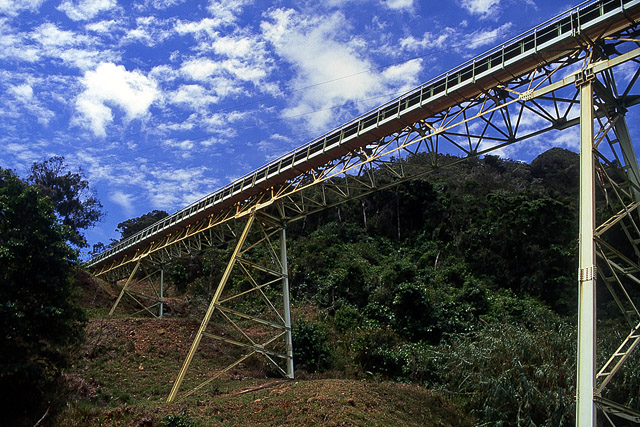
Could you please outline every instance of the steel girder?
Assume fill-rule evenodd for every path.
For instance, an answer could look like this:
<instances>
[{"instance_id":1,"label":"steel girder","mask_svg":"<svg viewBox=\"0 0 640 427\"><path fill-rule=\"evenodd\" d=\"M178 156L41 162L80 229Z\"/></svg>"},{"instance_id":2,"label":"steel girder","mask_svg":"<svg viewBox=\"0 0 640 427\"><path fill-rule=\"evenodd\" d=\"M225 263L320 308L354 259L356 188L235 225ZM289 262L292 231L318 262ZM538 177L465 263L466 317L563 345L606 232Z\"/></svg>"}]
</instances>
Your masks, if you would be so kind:
<instances>
[{"instance_id":1,"label":"steel girder","mask_svg":"<svg viewBox=\"0 0 640 427\"><path fill-rule=\"evenodd\" d=\"M112 280L126 278L138 260L146 258L155 262L167 261L234 237L230 224L255 210L274 211L274 203L283 202L287 220L297 220L309 214L414 178L425 175L452 162L460 162L460 158L452 159L440 154L454 154L463 158L487 154L518 142L538 138L546 132L566 129L579 123L578 111L579 97L574 85L588 74L597 74L630 61L636 64L640 48L611 58L592 62L582 71L582 65L594 57L593 49L588 45L567 57L550 64L545 64L533 72L497 86L475 97L461 100L456 106L420 121L407 124L404 128L360 149L355 150L299 175L279 186L249 197L231 207L210 215L153 242L144 249L96 270L95 274ZM404 161L407 154L426 153L432 156L432 167L427 169L415 167ZM615 108L628 108L639 102L640 98L628 90L616 97ZM387 179L380 182L376 169L386 172ZM600 117L606 114L605 109L597 108L595 114ZM618 47L624 42L612 42L606 44ZM626 33L621 35L625 41L628 37Z\"/></svg>"}]
</instances>

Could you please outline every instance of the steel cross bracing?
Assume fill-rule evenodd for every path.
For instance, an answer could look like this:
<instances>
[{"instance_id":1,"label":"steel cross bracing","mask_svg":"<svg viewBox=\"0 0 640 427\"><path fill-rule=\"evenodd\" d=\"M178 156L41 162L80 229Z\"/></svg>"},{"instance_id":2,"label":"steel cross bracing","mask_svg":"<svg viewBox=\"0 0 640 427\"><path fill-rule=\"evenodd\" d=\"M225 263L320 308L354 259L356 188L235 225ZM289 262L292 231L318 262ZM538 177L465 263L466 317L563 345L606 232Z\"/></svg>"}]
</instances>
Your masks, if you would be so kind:
<instances>
[{"instance_id":1,"label":"steel cross bracing","mask_svg":"<svg viewBox=\"0 0 640 427\"><path fill-rule=\"evenodd\" d=\"M575 50L568 56L483 92L431 117L406 125L401 129L353 151L300 174L280 185L251 196L229 208L209 215L150 243L147 248L109 264L104 263L96 267L95 274L111 281L127 277L140 259L147 259L159 264L236 237L231 224L254 210L273 210L273 204L278 200L284 205L286 219L292 222L312 213L343 202L428 173L451 162L460 162L463 158L485 154L520 141L538 138L550 131L566 129L578 123L579 92L574 85L587 75L603 73L625 63L637 64L639 48L630 38L635 36L635 29L629 29L614 39L608 40L600 47L585 46ZM602 116L611 108L623 111L639 102L640 97L632 91L636 82L634 77L627 88L615 96L615 102L607 99L607 108L599 107L595 115ZM404 159L410 154L427 153L432 159L432 169L417 168ZM598 51L629 49L625 54L605 58ZM602 74L609 80L613 79L612 71ZM583 65L593 57L597 58L583 70ZM444 154L454 154L462 158L453 158ZM605 80L603 86L614 84Z\"/></svg>"},{"instance_id":2,"label":"steel cross bracing","mask_svg":"<svg viewBox=\"0 0 640 427\"><path fill-rule=\"evenodd\" d=\"M638 88L640 44L636 26L631 19L621 31L610 33L607 26L598 34L573 33L574 48L554 58L541 61L535 68L495 82L491 88L480 88L472 95L455 98L445 110L431 112L418 120L404 122L400 128L307 170L302 170L295 176L255 194L249 194L228 208L211 213L165 235L160 235L145 247L114 261L94 263L96 273L112 280L133 277L139 261L162 264L208 246L239 239L235 223L249 221L256 213L283 223L298 220L312 213L428 173L438 168L520 142L554 135L580 123L582 98L587 83L593 93L592 117L597 126L593 142L595 176L611 214L592 233L599 262L598 268L580 269L579 283L594 282L597 273L627 318L630 326L621 345L600 369L592 374L593 392L586 392L590 406L598 405L603 411L603 417L613 423L620 417L637 421L639 416L622 405L609 401L607 391L615 382L615 376L637 343L640 316L628 288L640 284L640 266L627 253L637 254L640 237L638 230L638 169L624 117L627 110L637 104L640 99ZM409 153L431 156L431 168L416 168L408 158ZM254 344L253 351L260 353L260 344ZM620 235L628 242L620 248Z\"/></svg>"},{"instance_id":3,"label":"steel cross bracing","mask_svg":"<svg viewBox=\"0 0 640 427\"><path fill-rule=\"evenodd\" d=\"M285 228L281 220L253 211L246 217L244 226L231 257L168 398L169 403L176 398L204 337L225 343L239 350L237 358L219 367L203 381L191 385L191 389L182 395L187 397L254 355L262 355L274 370L287 378L293 378L293 355L289 306L288 272ZM282 300L272 298L274 294L282 296ZM205 371L210 371L211 367L208 362ZM256 305L264 307L256 312ZM211 322L216 326L210 327Z\"/></svg>"},{"instance_id":4,"label":"steel cross bracing","mask_svg":"<svg viewBox=\"0 0 640 427\"><path fill-rule=\"evenodd\" d=\"M141 259L135 264L122 287L118 296L109 313L111 317L125 296L139 310L128 314L133 316L143 313L147 313L154 317L162 318L164 313L164 270L163 265L157 265L145 259Z\"/></svg>"}]
</instances>

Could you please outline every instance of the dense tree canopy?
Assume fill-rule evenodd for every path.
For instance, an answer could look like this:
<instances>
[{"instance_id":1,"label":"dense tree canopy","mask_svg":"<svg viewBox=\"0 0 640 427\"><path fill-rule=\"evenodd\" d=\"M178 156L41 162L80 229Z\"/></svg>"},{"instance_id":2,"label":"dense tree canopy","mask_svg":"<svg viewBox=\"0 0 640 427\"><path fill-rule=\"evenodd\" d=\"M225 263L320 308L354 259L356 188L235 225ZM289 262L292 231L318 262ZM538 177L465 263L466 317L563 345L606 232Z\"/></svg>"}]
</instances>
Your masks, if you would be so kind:
<instances>
[{"instance_id":1,"label":"dense tree canopy","mask_svg":"<svg viewBox=\"0 0 640 427\"><path fill-rule=\"evenodd\" d=\"M68 227L69 231L68 239L71 243L84 248L87 244L81 231L93 225L103 217L102 205L90 188L88 182L83 175L82 171L70 172L64 162L64 157L54 156L47 160L34 163L31 168L31 173L28 178L29 183L38 187L44 195L50 199L56 213L64 226Z\"/></svg>"},{"instance_id":2,"label":"dense tree canopy","mask_svg":"<svg viewBox=\"0 0 640 427\"><path fill-rule=\"evenodd\" d=\"M159 220L168 216L167 212L160 210L154 210L135 218L129 219L118 224L116 229L121 235L121 239L124 239L133 235L158 221Z\"/></svg>"},{"instance_id":3,"label":"dense tree canopy","mask_svg":"<svg viewBox=\"0 0 640 427\"><path fill-rule=\"evenodd\" d=\"M42 414L39 410L47 405L46 399L51 397L52 385L64 363L65 348L79 338L79 326L84 314L71 303L72 286L71 277L75 253L65 242L68 235L58 223L52 203L34 186L28 186L8 170L0 169L0 387L3 397L0 401L3 421L7 425L34 424Z\"/></svg>"}]
</instances>

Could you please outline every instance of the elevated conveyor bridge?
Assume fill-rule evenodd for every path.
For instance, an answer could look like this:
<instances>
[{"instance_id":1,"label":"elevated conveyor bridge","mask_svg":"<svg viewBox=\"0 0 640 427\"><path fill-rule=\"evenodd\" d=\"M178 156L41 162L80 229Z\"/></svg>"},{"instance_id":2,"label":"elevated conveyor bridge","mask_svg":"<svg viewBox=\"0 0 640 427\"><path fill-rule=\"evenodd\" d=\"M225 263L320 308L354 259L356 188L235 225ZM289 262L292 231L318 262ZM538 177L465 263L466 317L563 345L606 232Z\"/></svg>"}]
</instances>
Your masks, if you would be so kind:
<instances>
[{"instance_id":1,"label":"elevated conveyor bridge","mask_svg":"<svg viewBox=\"0 0 640 427\"><path fill-rule=\"evenodd\" d=\"M598 407L601 419L612 423L622 419L640 422L640 414L607 399L606 387L640 340L640 314L626 289L640 284L639 248L640 171L624 114L640 102L638 83L640 75L640 0L592 0L584 3L500 45L279 158L117 244L90 260L86 265L95 275L112 282L125 280L111 314L125 295L151 314L162 316L162 287L164 267L176 259L211 246L233 242L236 246L168 400L175 400L203 337L221 340L242 350L240 358L187 393L193 392L255 353L263 356L285 376L293 377L285 225L318 211L428 173L467 158L486 154L512 144L550 137L580 124L581 158L581 208L579 288L580 300L577 409L578 425L595 425ZM620 347L600 369L595 366L595 278L607 287L630 324ZM609 220L597 225L594 216L596 182L607 195L613 214ZM264 302L266 315L245 312L230 304L245 297L254 297ZM636 256L634 261L606 238L615 230L622 230ZM135 291L131 285L144 270L154 284L150 295ZM431 168L417 168L402 159L421 152L431 156ZM216 334L208 328L214 314L229 324L233 334ZM232 291L228 283L239 273L245 276L246 289ZM251 335L244 323L252 322L272 332ZM278 287L281 299L274 301L267 289ZM262 251L263 256L251 256L250 251Z\"/></svg>"}]
</instances>

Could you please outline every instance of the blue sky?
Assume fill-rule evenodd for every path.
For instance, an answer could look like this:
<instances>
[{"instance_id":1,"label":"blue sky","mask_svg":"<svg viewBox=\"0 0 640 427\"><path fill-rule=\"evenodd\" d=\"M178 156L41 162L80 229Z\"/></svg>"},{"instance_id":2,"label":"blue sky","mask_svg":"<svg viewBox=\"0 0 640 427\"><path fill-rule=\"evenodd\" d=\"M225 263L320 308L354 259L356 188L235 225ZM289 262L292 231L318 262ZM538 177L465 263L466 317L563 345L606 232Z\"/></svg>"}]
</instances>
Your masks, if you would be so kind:
<instances>
[{"instance_id":1,"label":"blue sky","mask_svg":"<svg viewBox=\"0 0 640 427\"><path fill-rule=\"evenodd\" d=\"M60 154L73 169L81 166L105 208L107 218L86 234L91 244L117 237L116 224L155 209L173 212L313 138L488 49L574 6L575 2L527 0L464 0L440 1L398 0L259 1L243 0L145 0L135 1L103 0L0 0L0 167L11 168L24 177L32 163ZM536 154L528 148L510 154L525 160ZM575 138L555 143L575 149ZM535 146L537 152L552 146Z\"/></svg>"}]
</instances>

